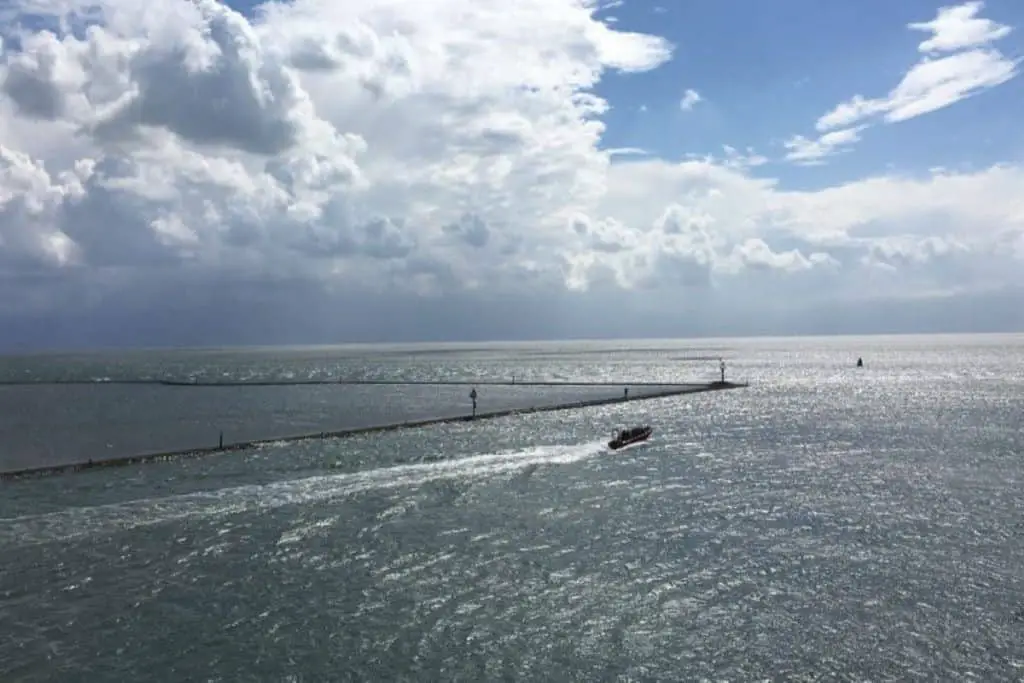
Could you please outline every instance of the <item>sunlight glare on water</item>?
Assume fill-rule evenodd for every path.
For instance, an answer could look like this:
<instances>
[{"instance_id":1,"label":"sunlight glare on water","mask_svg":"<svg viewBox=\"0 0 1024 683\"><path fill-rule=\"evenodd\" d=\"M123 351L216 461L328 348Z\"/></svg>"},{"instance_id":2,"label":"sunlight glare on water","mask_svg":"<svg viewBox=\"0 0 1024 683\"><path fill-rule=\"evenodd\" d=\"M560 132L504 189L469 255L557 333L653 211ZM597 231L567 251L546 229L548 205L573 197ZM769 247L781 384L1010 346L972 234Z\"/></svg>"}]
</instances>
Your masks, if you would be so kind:
<instances>
[{"instance_id":1,"label":"sunlight glare on water","mask_svg":"<svg viewBox=\"0 0 1024 683\"><path fill-rule=\"evenodd\" d=\"M707 342L725 350L735 377L753 381L748 389L339 440L270 445L249 452L4 484L0 507L0 621L13 636L0 639L0 679L7 681L239 680L470 681L1021 680L1024 663L1024 549L1021 542L1021 410L1024 406L1022 337L1001 337ZM660 350L562 351L492 351L442 362L496 373L527 366L534 374L612 375L635 365L660 381L687 373L673 357L704 351L664 342ZM656 428L651 442L616 452L603 447L613 428L640 423Z\"/></svg>"}]
</instances>

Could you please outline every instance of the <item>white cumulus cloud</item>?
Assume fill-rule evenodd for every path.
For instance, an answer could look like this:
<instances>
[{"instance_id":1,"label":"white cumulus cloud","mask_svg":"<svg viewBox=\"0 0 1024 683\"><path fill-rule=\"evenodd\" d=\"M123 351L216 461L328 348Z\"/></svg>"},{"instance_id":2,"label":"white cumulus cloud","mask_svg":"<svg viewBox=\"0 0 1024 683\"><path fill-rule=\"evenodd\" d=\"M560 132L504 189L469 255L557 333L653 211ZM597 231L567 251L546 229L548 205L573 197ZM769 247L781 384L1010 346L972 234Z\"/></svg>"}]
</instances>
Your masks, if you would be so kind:
<instances>
[{"instance_id":1,"label":"white cumulus cloud","mask_svg":"<svg viewBox=\"0 0 1024 683\"><path fill-rule=\"evenodd\" d=\"M680 102L680 108L684 111L691 111L696 105L702 101L702 96L696 91L692 89L687 89L684 94Z\"/></svg>"},{"instance_id":2,"label":"white cumulus cloud","mask_svg":"<svg viewBox=\"0 0 1024 683\"><path fill-rule=\"evenodd\" d=\"M1019 74L1020 60L1008 57L990 45L1010 34L1012 28L977 16L984 6L981 1L971 1L960 5L940 8L935 18L926 22L915 22L908 25L908 29L931 34L917 46L923 56L904 75L897 85L884 96L868 97L858 94L839 104L818 119L815 126L819 137L811 139L797 135L786 142L788 160L803 164L820 164L825 159L848 149L860 140L862 131L878 122L897 123L939 110L1007 82Z\"/></svg>"},{"instance_id":3,"label":"white cumulus cloud","mask_svg":"<svg viewBox=\"0 0 1024 683\"><path fill-rule=\"evenodd\" d=\"M951 6L940 8L935 18L927 22L917 22L909 24L910 29L932 33L931 37L920 44L918 49L922 52L947 52L990 43L1005 37L1011 32L1010 27L999 24L989 19L979 18L978 13L984 8L984 3L978 0L973 0L958 6Z\"/></svg>"},{"instance_id":4,"label":"white cumulus cloud","mask_svg":"<svg viewBox=\"0 0 1024 683\"><path fill-rule=\"evenodd\" d=\"M465 337L583 333L681 333L748 314L755 328L781 312L874 295L1018 285L1024 214L1021 168L1007 165L960 176L941 172L920 178L878 177L813 192L789 190L754 174L765 158L727 146L723 158L672 162L600 148L606 103L592 90L605 73L654 70L672 57L673 46L660 37L616 30L586 0L449 0L298 0L264 5L250 18L215 0L15 0L3 11L0 116L0 337L25 343L297 341L370 337ZM792 143L794 157L809 160L856 140L858 127ZM956 33L947 16L933 32L937 47L975 45L1001 29L985 23ZM905 97L889 116L923 100Z\"/></svg>"},{"instance_id":5,"label":"white cumulus cloud","mask_svg":"<svg viewBox=\"0 0 1024 683\"><path fill-rule=\"evenodd\" d=\"M973 1L959 6L940 8L935 19L928 22L909 24L910 29L931 33L931 37L921 42L918 47L926 55L910 68L895 88L884 97L868 98L857 95L821 117L816 126L819 131L851 126L870 117L881 116L890 123L902 121L947 107L961 100L1007 82L1018 74L1020 61L1009 58L989 44L1009 35L1011 28L976 16L983 6L983 2Z\"/></svg>"},{"instance_id":6,"label":"white cumulus cloud","mask_svg":"<svg viewBox=\"0 0 1024 683\"><path fill-rule=\"evenodd\" d=\"M848 150L850 146L859 141L863 126L831 131L821 135L815 139L810 139L800 135L794 136L784 143L787 150L786 159L805 165L820 165L825 158L832 156L839 152Z\"/></svg>"}]
</instances>

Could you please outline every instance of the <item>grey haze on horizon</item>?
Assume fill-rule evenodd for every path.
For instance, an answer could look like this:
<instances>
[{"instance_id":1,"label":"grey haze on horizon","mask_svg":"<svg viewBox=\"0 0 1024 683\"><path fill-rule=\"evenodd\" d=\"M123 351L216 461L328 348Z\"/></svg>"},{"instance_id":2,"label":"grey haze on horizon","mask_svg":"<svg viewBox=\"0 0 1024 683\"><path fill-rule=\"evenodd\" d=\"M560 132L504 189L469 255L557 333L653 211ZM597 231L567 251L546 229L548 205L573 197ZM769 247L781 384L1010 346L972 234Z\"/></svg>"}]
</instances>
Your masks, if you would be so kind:
<instances>
[{"instance_id":1,"label":"grey haze on horizon","mask_svg":"<svg viewBox=\"0 0 1024 683\"><path fill-rule=\"evenodd\" d=\"M46 315L3 315L0 319L0 352L121 348L305 345L344 343L522 341L585 339L617 339L998 332L1024 332L1024 290L901 301L893 299L818 305L800 310L779 303L773 307L716 299L714 291L705 292L703 297L671 306L655 295L645 299L609 292L607 299L567 293L560 297L453 297L430 299L331 295L314 286L282 283L270 289L247 286L198 288L194 297L153 296L141 291L136 297L107 299L99 305L51 312Z\"/></svg>"}]
</instances>

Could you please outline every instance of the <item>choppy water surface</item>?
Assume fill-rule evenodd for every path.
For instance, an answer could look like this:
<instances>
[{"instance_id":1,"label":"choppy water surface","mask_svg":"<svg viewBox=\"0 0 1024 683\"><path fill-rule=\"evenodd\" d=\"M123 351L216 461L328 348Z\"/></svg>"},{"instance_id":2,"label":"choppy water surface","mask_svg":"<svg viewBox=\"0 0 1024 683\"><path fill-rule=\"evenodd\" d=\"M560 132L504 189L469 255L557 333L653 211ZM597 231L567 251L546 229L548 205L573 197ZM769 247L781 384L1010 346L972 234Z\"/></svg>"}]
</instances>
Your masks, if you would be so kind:
<instances>
[{"instance_id":1,"label":"choppy water surface","mask_svg":"<svg viewBox=\"0 0 1024 683\"><path fill-rule=\"evenodd\" d=\"M755 383L750 389L334 441L268 446L253 452L5 484L0 502L0 681L249 680L483 681L1024 680L1024 556L1021 475L1024 340L1017 336L940 339L780 340L717 343L739 377ZM688 372L674 357L700 348L658 350L554 355L551 372L613 374L636 364L658 380ZM611 428L639 420L657 428L651 443L613 454L602 447ZM527 364L507 351L491 351L491 363ZM868 367L851 367L860 354Z\"/></svg>"}]
</instances>

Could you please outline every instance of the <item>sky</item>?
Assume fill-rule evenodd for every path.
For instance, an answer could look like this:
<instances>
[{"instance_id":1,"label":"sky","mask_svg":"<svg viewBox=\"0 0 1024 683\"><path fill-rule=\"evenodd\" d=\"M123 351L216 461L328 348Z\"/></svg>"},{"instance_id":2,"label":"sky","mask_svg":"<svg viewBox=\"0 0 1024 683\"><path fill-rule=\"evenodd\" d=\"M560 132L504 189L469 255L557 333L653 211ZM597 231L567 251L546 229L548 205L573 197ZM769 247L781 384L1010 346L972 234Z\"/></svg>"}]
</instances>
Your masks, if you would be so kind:
<instances>
[{"instance_id":1,"label":"sky","mask_svg":"<svg viewBox=\"0 0 1024 683\"><path fill-rule=\"evenodd\" d=\"M259 4L208 0L5 0L0 12L0 349L140 346L844 333L1024 330L1024 92L1019 74L1024 53L1024 3L1014 0L980 2L764 0L622 0L300 0Z\"/></svg>"}]
</instances>

